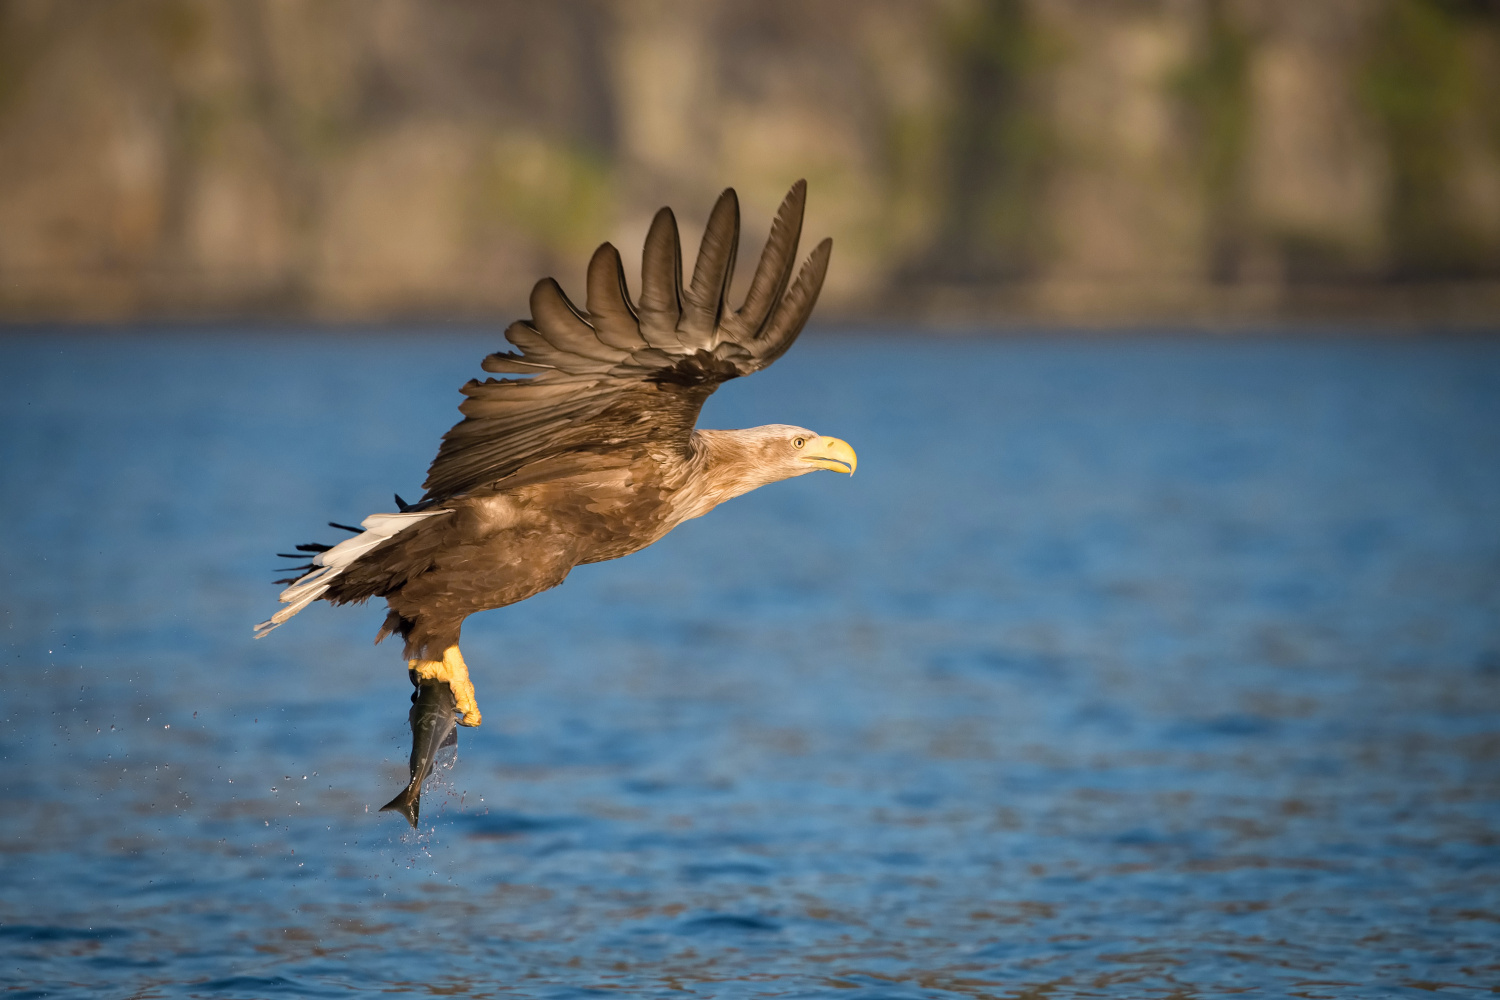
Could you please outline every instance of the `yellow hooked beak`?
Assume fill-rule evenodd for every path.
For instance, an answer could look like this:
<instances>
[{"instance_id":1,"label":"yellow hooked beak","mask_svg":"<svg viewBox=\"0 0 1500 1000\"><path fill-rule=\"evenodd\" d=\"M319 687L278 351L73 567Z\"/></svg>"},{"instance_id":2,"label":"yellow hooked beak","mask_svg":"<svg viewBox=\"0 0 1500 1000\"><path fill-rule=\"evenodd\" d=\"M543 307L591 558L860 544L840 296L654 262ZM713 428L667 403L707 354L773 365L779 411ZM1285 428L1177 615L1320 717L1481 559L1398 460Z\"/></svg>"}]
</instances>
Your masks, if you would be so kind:
<instances>
[{"instance_id":1,"label":"yellow hooked beak","mask_svg":"<svg viewBox=\"0 0 1500 1000\"><path fill-rule=\"evenodd\" d=\"M809 440L800 459L819 468L853 475L857 465L857 456L853 448L843 440L832 437L824 436Z\"/></svg>"}]
</instances>

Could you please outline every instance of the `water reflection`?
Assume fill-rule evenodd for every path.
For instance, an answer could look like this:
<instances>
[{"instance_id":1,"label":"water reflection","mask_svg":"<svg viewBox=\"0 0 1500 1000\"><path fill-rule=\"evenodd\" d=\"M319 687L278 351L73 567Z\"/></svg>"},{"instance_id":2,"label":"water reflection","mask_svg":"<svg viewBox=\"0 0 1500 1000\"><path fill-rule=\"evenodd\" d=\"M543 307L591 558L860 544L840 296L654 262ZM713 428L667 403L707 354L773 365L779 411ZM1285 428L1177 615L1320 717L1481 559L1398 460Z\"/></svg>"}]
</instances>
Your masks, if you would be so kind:
<instances>
[{"instance_id":1,"label":"water reflection","mask_svg":"<svg viewBox=\"0 0 1500 1000\"><path fill-rule=\"evenodd\" d=\"M809 477L741 499L631 559L582 569L560 590L472 622L464 640L489 712L425 803L419 833L377 808L406 777L408 684L400 658L369 645L380 611L311 612L258 644L246 632L273 601L270 552L328 518L358 518L419 479L464 380L493 338L396 337L7 341L0 495L6 496L3 788L0 955L20 995L273 996L404 988L464 995L572 996L589 990L889 997L1276 994L1366 996L1494 984L1500 950L1500 605L1500 350L1480 342L934 343L915 372L894 367L896 340L817 339L711 401L707 422L729 427L784 419L842 432L870 456L852 483Z\"/></svg>"}]
</instances>

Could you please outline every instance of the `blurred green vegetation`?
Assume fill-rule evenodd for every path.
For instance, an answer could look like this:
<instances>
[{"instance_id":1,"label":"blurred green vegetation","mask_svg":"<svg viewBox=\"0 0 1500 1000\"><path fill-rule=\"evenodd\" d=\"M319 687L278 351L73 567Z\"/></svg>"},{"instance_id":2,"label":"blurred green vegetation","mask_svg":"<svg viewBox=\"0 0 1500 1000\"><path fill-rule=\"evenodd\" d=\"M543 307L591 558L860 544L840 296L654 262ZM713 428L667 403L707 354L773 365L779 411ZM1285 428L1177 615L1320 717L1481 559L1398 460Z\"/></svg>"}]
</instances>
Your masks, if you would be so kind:
<instances>
[{"instance_id":1,"label":"blurred green vegetation","mask_svg":"<svg viewBox=\"0 0 1500 1000\"><path fill-rule=\"evenodd\" d=\"M1016 280L1034 274L1046 255L1049 237L1045 190L1056 141L1034 83L1050 65L1063 57L1059 46L1036 22L1025 0L995 0L960 12L943 25L945 47L951 60L954 96L947 118L944 140L947 175L933 267L960 280Z\"/></svg>"},{"instance_id":2,"label":"blurred green vegetation","mask_svg":"<svg viewBox=\"0 0 1500 1000\"><path fill-rule=\"evenodd\" d=\"M452 0L448 2L333 0L0 0L0 319L250 314L510 316L543 272L574 286L590 248L609 238L630 258L654 209L672 203L689 238L719 188L736 185L746 210L746 253L782 192L799 176L810 180L809 235L832 234L838 247L819 315L1087 318L1289 315L1330 308L1384 315L1399 288L1476 288L1469 313L1500 312L1500 5L1490 0L1184 0L1080 5L1027 0L823 0L815 6L743 0L642 4L618 0ZM1459 298L1402 298L1410 315Z\"/></svg>"},{"instance_id":3,"label":"blurred green vegetation","mask_svg":"<svg viewBox=\"0 0 1500 1000\"><path fill-rule=\"evenodd\" d=\"M1252 40L1247 30L1232 18L1226 0L1205 0L1201 42L1181 68L1170 77L1170 90L1185 106L1190 134L1190 152L1203 185L1209 233L1210 274L1215 282L1231 281L1237 274L1247 235L1248 216L1245 161L1251 134L1253 108L1250 77Z\"/></svg>"},{"instance_id":4,"label":"blurred green vegetation","mask_svg":"<svg viewBox=\"0 0 1500 1000\"><path fill-rule=\"evenodd\" d=\"M482 161L476 186L478 221L513 228L555 253L560 260L588 253L612 227L615 203L613 166L604 155L577 144L570 145L534 135L505 135L494 140L487 156Z\"/></svg>"},{"instance_id":5,"label":"blurred green vegetation","mask_svg":"<svg viewBox=\"0 0 1500 1000\"><path fill-rule=\"evenodd\" d=\"M1385 132L1391 175L1391 192L1387 208L1393 271L1401 277L1470 276L1493 272L1500 263L1500 247L1475 230L1459 189L1465 167L1461 148L1466 140L1500 148L1500 101L1494 64L1500 49L1500 6L1475 0L1391 0L1381 12L1363 71L1363 96Z\"/></svg>"}]
</instances>

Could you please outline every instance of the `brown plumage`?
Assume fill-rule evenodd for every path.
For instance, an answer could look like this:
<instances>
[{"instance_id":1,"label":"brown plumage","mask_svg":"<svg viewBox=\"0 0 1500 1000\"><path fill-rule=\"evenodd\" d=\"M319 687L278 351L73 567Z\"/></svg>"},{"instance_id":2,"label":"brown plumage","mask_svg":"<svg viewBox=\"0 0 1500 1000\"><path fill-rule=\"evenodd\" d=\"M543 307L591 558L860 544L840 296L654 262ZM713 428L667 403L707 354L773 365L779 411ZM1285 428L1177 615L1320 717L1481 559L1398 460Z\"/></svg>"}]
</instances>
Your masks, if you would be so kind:
<instances>
[{"instance_id":1,"label":"brown plumage","mask_svg":"<svg viewBox=\"0 0 1500 1000\"><path fill-rule=\"evenodd\" d=\"M445 435L419 503L365 519L361 534L330 548L298 546L317 555L280 597L289 606L256 628L262 636L317 598L340 604L384 596L390 610L379 637L400 634L413 676L451 683L466 725L478 725L479 714L458 645L462 620L477 611L507 606L561 583L574 566L623 556L652 543L679 524L757 486L824 468L853 473L856 458L848 444L798 427L776 425L733 431L695 430L702 403L721 383L766 367L791 346L814 307L828 264L832 241L822 240L793 280L806 187L800 180L786 195L742 305L732 310L726 301L739 239L738 203L732 189L721 194L711 213L690 282L684 287L677 225L669 208L657 212L645 241L640 298L632 304L617 250L606 242L587 267L587 311L580 311L548 277L531 292L532 319L512 324L504 336L519 351L491 354L481 365L487 372L528 377L474 380L462 387L464 418Z\"/></svg>"}]
</instances>

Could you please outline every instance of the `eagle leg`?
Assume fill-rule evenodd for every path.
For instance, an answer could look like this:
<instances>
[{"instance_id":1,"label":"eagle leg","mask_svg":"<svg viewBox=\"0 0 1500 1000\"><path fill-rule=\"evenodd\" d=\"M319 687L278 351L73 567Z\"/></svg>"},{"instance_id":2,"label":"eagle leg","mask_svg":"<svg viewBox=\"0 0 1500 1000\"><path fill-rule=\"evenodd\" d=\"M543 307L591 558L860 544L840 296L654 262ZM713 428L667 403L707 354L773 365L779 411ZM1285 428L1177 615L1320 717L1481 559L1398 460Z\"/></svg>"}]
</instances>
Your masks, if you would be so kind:
<instances>
[{"instance_id":1,"label":"eagle leg","mask_svg":"<svg viewBox=\"0 0 1500 1000\"><path fill-rule=\"evenodd\" d=\"M475 698L475 689L470 679L467 666L457 645L445 648L442 660L429 660L415 659L409 660L409 669L418 677L425 680L447 682L454 696L456 710L462 714L461 726L475 727L481 725L482 717Z\"/></svg>"}]
</instances>

